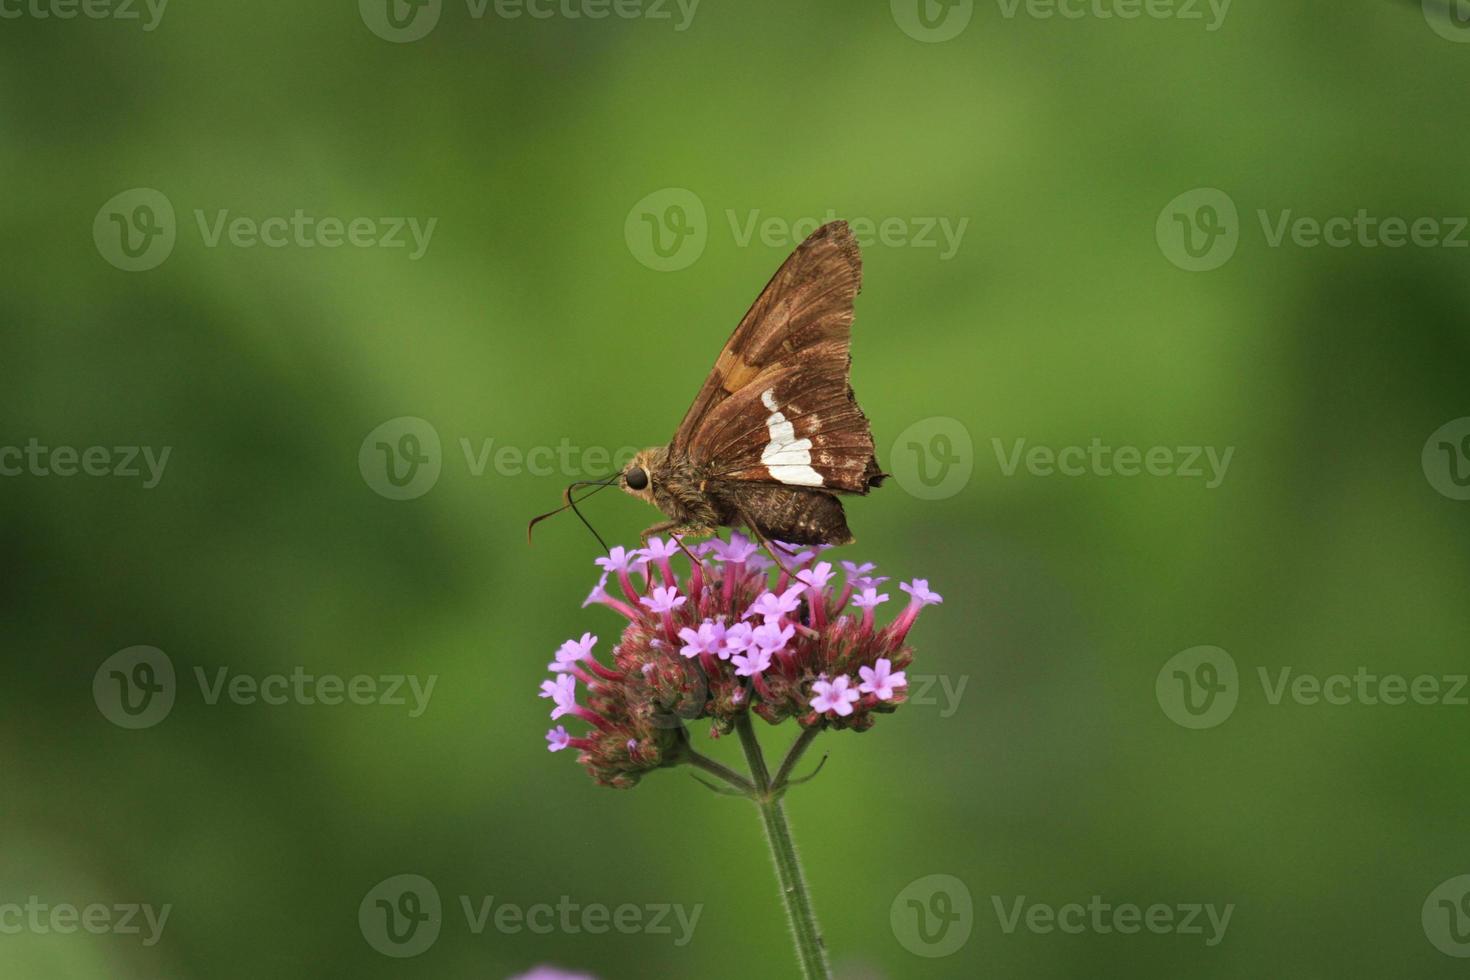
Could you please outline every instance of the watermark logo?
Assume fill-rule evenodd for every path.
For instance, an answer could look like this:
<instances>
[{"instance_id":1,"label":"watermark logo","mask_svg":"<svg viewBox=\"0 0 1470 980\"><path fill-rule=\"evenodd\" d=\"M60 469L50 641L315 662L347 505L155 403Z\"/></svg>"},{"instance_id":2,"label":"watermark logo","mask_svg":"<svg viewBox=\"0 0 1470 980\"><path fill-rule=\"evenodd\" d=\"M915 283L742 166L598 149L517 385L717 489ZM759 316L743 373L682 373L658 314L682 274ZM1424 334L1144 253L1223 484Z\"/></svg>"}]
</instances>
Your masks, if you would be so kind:
<instances>
[{"instance_id":1,"label":"watermark logo","mask_svg":"<svg viewBox=\"0 0 1470 980\"><path fill-rule=\"evenodd\" d=\"M1240 230L1238 210L1229 195L1216 188L1198 188L1179 195L1164 207L1156 221L1156 240L1164 256L1177 267L1192 272L1210 271L1223 266L1234 254L1238 245Z\"/></svg>"},{"instance_id":2,"label":"watermark logo","mask_svg":"<svg viewBox=\"0 0 1470 980\"><path fill-rule=\"evenodd\" d=\"M967 427L959 420L949 417L927 417L905 428L894 441L888 457L895 478L903 489L916 498L927 500L945 499L960 493L968 484L973 473L974 459L973 441Z\"/></svg>"},{"instance_id":3,"label":"watermark logo","mask_svg":"<svg viewBox=\"0 0 1470 980\"><path fill-rule=\"evenodd\" d=\"M202 244L207 249L226 247L247 250L262 247L274 250L289 248L334 250L346 246L358 248L405 249L409 262L424 258L439 219L408 216L319 216L297 207L290 213L258 217L236 213L227 208L215 209L212 214L198 207L191 212ZM137 188L118 194L104 204L94 219L93 240L100 254L115 267L132 272L153 270L171 255L179 233L172 203L161 192L148 188Z\"/></svg>"},{"instance_id":4,"label":"watermark logo","mask_svg":"<svg viewBox=\"0 0 1470 980\"><path fill-rule=\"evenodd\" d=\"M358 4L361 18L370 31L382 39L395 43L406 43L420 40L432 31L439 21L442 11L442 0L359 0Z\"/></svg>"},{"instance_id":5,"label":"watermark logo","mask_svg":"<svg viewBox=\"0 0 1470 980\"><path fill-rule=\"evenodd\" d=\"M890 908L890 923L894 936L903 947L915 955L927 958L938 958L951 955L963 947L970 937L974 923L973 898L966 884L959 878L945 874L931 874L911 882L894 899Z\"/></svg>"},{"instance_id":6,"label":"watermark logo","mask_svg":"<svg viewBox=\"0 0 1470 980\"><path fill-rule=\"evenodd\" d=\"M1086 476L1131 478L1143 475L1203 480L1206 489L1215 490L1222 484L1234 455L1236 448L1195 445L1142 447L1133 445L1113 445L1105 443L1100 437L1093 437L1088 446L1074 445L1057 448L1040 444L1030 445L1025 438L1017 438L1008 448L1001 438L992 438L992 447L1002 476L1013 477L1023 467L1033 477L1064 476L1074 478Z\"/></svg>"},{"instance_id":7,"label":"watermark logo","mask_svg":"<svg viewBox=\"0 0 1470 980\"><path fill-rule=\"evenodd\" d=\"M1421 456L1422 467L1429 484L1443 496L1457 500L1470 500L1470 417L1463 417L1448 422L1433 433L1424 445Z\"/></svg>"},{"instance_id":8,"label":"watermark logo","mask_svg":"<svg viewBox=\"0 0 1470 980\"><path fill-rule=\"evenodd\" d=\"M1459 958L1470 958L1470 874L1453 877L1441 883L1427 897L1421 910L1421 921L1426 937L1441 952L1448 956Z\"/></svg>"},{"instance_id":9,"label":"watermark logo","mask_svg":"<svg viewBox=\"0 0 1470 980\"><path fill-rule=\"evenodd\" d=\"M1450 41L1460 43L1470 43L1470 0L1422 0L1422 10L1428 26L1439 36Z\"/></svg>"},{"instance_id":10,"label":"watermark logo","mask_svg":"<svg viewBox=\"0 0 1470 980\"><path fill-rule=\"evenodd\" d=\"M166 718L174 705L177 691L174 667L169 657L159 648L140 645L124 649L107 658L95 673L93 683L93 698L100 712L110 722L124 729L142 729L152 727Z\"/></svg>"},{"instance_id":11,"label":"watermark logo","mask_svg":"<svg viewBox=\"0 0 1470 980\"><path fill-rule=\"evenodd\" d=\"M644 265L658 271L677 271L692 265L702 254L712 231L702 199L685 188L664 188L640 200L625 218L625 240L630 252ZM860 247L904 248L933 251L940 262L955 258L971 221L968 217L888 215L880 217L849 215L845 219L852 235ZM722 211L732 243L742 249L757 245L789 252L824 225L839 220L837 209L829 208L823 213L791 217L767 213L758 208L740 211L729 207Z\"/></svg>"},{"instance_id":12,"label":"watermark logo","mask_svg":"<svg viewBox=\"0 0 1470 980\"><path fill-rule=\"evenodd\" d=\"M204 704L215 707L225 701L240 706L322 705L332 707L346 705L408 708L408 718L420 718L429 706L439 675L369 674L312 674L299 664L287 672L257 675L232 671L227 665L215 668L212 674L196 664L191 670ZM135 646L112 655L99 668L93 678L93 698L103 716L121 728L137 729L155 726L170 714L179 692L174 664L166 654L151 646Z\"/></svg>"},{"instance_id":13,"label":"watermark logo","mask_svg":"<svg viewBox=\"0 0 1470 980\"><path fill-rule=\"evenodd\" d=\"M358 911L359 928L366 941L378 952L394 958L409 958L422 954L436 942L442 928L442 906L439 893L431 881L418 874L400 874L386 879L376 885L364 896Z\"/></svg>"},{"instance_id":14,"label":"watermark logo","mask_svg":"<svg viewBox=\"0 0 1470 980\"><path fill-rule=\"evenodd\" d=\"M175 245L177 230L174 209L168 198L153 188L140 187L124 191L109 199L99 210L94 218L93 239L99 254L114 267L129 272L147 271L157 267L169 257Z\"/></svg>"},{"instance_id":15,"label":"watermark logo","mask_svg":"<svg viewBox=\"0 0 1470 980\"><path fill-rule=\"evenodd\" d=\"M417 498L428 492L438 481L442 466L442 453L439 435L433 426L421 417L404 416L388 420L371 431L364 439L360 447L358 461L362 478L374 492L390 500L407 500Z\"/></svg>"},{"instance_id":16,"label":"watermark logo","mask_svg":"<svg viewBox=\"0 0 1470 980\"><path fill-rule=\"evenodd\" d=\"M965 30L973 17L975 0L890 0L890 8L894 21L903 32L915 40L926 43L939 43L953 39Z\"/></svg>"},{"instance_id":17,"label":"watermark logo","mask_svg":"<svg viewBox=\"0 0 1470 980\"><path fill-rule=\"evenodd\" d=\"M581 903L564 894L557 901L526 904L502 900L494 895L459 894L456 901L468 933L478 937L490 930L499 935L604 934L614 931L626 935L672 936L675 947L688 946L703 911L702 903L691 906L675 903L619 904ZM360 931L368 943L381 954L397 958L415 957L430 948L438 938L446 921L439 892L427 878L414 874L399 874L374 885L360 903L358 913Z\"/></svg>"},{"instance_id":18,"label":"watermark logo","mask_svg":"<svg viewBox=\"0 0 1470 980\"><path fill-rule=\"evenodd\" d=\"M462 435L457 441L468 476L479 478L492 474L501 477L548 477L559 475L577 479L599 479L623 470L638 452L640 447L582 446L563 436L558 443L523 447L488 437L473 439ZM389 499L404 500L420 497L434 487L442 471L442 451L438 433L429 422L412 416L391 419L370 432L359 448L359 471L370 489Z\"/></svg>"},{"instance_id":19,"label":"watermark logo","mask_svg":"<svg viewBox=\"0 0 1470 980\"><path fill-rule=\"evenodd\" d=\"M1458 249L1470 249L1470 215L1428 215L1408 216L1372 214L1365 208L1324 216L1301 214L1292 209L1257 208L1254 212L1263 243L1269 248L1393 250L1407 247ZM1191 271L1210 271L1224 265L1234 254L1243 232L1238 211L1231 197L1214 188L1200 188L1177 197L1162 210L1156 224L1156 237L1162 253L1176 266Z\"/></svg>"},{"instance_id":20,"label":"watermark logo","mask_svg":"<svg viewBox=\"0 0 1470 980\"><path fill-rule=\"evenodd\" d=\"M970 223L969 217L952 218L936 216L888 216L880 218L854 215L846 219L852 236L861 247L934 249L940 261L948 261L957 254ZM793 249L820 227L838 219L838 211L829 208L824 215L810 215L793 218L767 214L759 209L747 210L743 217L734 209L726 209L724 213L732 238L737 247L746 248L756 241L769 248Z\"/></svg>"},{"instance_id":21,"label":"watermark logo","mask_svg":"<svg viewBox=\"0 0 1470 980\"><path fill-rule=\"evenodd\" d=\"M704 203L695 193L685 188L667 187L649 194L634 205L625 219L625 240L631 254L644 266L660 272L677 271L689 267L702 255L708 239L708 223Z\"/></svg>"},{"instance_id":22,"label":"watermark logo","mask_svg":"<svg viewBox=\"0 0 1470 980\"><path fill-rule=\"evenodd\" d=\"M1167 717L1182 727L1193 729L1206 729L1218 726L1230 717L1238 702L1240 691L1238 672L1234 659L1222 648L1211 646L1198 646L1176 653L1163 665L1156 678L1156 699Z\"/></svg>"}]
</instances>

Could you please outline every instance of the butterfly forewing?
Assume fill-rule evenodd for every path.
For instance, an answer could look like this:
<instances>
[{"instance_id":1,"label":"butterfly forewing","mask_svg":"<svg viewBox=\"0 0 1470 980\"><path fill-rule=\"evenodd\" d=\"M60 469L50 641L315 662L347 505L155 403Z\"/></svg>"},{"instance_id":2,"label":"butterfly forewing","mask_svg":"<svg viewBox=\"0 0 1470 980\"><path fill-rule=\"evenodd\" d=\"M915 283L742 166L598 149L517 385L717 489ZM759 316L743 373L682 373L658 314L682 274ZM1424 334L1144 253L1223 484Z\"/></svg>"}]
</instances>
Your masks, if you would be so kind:
<instances>
[{"instance_id":1,"label":"butterfly forewing","mask_svg":"<svg viewBox=\"0 0 1470 980\"><path fill-rule=\"evenodd\" d=\"M861 285L861 262L859 248L845 221L823 226L806 239L779 268L733 332L675 434L670 447L675 453L687 452L711 409L745 387L766 367L787 362L798 352L827 340L839 341L845 357L853 315L853 303Z\"/></svg>"},{"instance_id":2,"label":"butterfly forewing","mask_svg":"<svg viewBox=\"0 0 1470 980\"><path fill-rule=\"evenodd\" d=\"M671 443L671 453L686 456L713 480L770 483L840 492L865 493L880 477L868 421L856 403L849 383L850 337L854 299L862 283L859 249L844 221L819 228L791 255L761 293L730 338Z\"/></svg>"}]
</instances>

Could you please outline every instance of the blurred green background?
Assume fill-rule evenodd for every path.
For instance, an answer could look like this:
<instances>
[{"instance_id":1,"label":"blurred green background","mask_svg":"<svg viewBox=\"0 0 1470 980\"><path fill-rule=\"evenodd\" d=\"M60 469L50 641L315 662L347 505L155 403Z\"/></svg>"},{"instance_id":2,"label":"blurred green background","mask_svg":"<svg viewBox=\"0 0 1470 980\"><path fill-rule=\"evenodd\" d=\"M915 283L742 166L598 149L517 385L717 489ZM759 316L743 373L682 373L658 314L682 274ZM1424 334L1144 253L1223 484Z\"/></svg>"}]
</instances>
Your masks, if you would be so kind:
<instances>
[{"instance_id":1,"label":"blurred green background","mask_svg":"<svg viewBox=\"0 0 1470 980\"><path fill-rule=\"evenodd\" d=\"M1256 673L1452 675L1466 670L1469 503L1420 454L1434 431L1468 414L1470 249L1272 244L1259 216L1449 218L1470 213L1457 99L1470 77L1469 33L1408 3L1234 4L1224 16L1066 19L999 4L705 2L692 15L517 18L456 3L395 13L424 37L393 41L384 3L170 4L159 21L39 17L31 0L0 24L3 194L0 446L172 447L162 479L18 474L0 478L5 661L0 686L0 902L171 904L163 936L0 933L0 975L26 978L505 977L547 962L605 977L795 975L780 904L754 810L670 770L625 793L593 786L569 754L547 755L538 685L557 644L588 629L612 642L618 618L578 606L595 577L596 543L569 517L545 526L528 549L523 526L589 467L583 454L535 474L494 458L477 473L463 447L618 449L666 442L735 321L812 220L903 220L867 248L854 337L853 381L894 482L848 509L859 543L838 554L929 581L947 599L916 627L914 672L966 687L956 703L910 704L866 734L824 734L827 768L788 803L836 971L844 977L1460 976L1420 917L1432 890L1470 869L1465 705L1271 703ZM459 896L524 906L702 903L691 943L665 935L471 931ZM194 672L264 675L437 675L429 706L207 703ZM1234 904L1225 936L1005 931L994 903L1061 904ZM427 248L210 245L196 218L293 216L437 219ZM1107 445L1235 448L1225 479L1004 472L1015 441L1053 448ZM358 906L379 882L403 873L432 880L445 904L439 940L411 960L380 955L358 927ZM106 659L138 644L165 651L179 677L168 717L136 731L110 723L92 683ZM413 500L392 500L359 469L359 447L379 425L421 417L441 439L439 479ZM1175 723L1155 682L1173 655L1218 645L1240 669L1235 711L1212 728ZM968 937L943 958L904 938L904 889L935 873L959 879L974 904ZM1238 210L1235 253L1197 272L1166 229L1230 215L1169 203L1196 188L1218 188ZM175 211L173 248L148 270L126 272L112 213L150 225L133 188L155 189ZM605 493L587 508L604 536L629 544L657 516L632 498ZM646 224L692 200L690 250L658 259ZM952 256L919 240L929 220L965 229ZM696 741L734 763L737 745ZM794 735L762 726L773 751Z\"/></svg>"}]
</instances>

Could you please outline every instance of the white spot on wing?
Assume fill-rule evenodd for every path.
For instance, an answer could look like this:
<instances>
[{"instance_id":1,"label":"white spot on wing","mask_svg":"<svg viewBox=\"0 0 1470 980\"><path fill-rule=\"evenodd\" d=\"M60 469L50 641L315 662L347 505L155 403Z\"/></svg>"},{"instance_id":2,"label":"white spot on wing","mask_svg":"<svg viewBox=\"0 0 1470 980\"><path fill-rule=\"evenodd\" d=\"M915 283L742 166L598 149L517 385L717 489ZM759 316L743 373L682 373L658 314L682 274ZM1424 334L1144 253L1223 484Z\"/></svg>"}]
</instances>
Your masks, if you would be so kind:
<instances>
[{"instance_id":1,"label":"white spot on wing","mask_svg":"<svg viewBox=\"0 0 1470 980\"><path fill-rule=\"evenodd\" d=\"M767 390L761 394L762 403L771 413L767 420L769 442L762 452L761 460L773 477L784 484L803 486L823 486L822 476L811 466L811 453L812 443L810 439L796 439L794 425L778 408L773 390Z\"/></svg>"}]
</instances>

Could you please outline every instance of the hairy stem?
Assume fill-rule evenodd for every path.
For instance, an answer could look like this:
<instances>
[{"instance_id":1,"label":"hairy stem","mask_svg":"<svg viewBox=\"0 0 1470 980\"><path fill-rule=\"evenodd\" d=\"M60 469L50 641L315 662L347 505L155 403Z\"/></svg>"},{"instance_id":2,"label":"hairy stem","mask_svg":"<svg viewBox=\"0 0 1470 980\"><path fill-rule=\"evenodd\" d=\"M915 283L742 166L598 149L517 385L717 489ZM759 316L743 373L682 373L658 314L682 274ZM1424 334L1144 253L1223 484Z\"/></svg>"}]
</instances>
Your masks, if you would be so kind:
<instances>
[{"instance_id":1,"label":"hairy stem","mask_svg":"<svg viewBox=\"0 0 1470 980\"><path fill-rule=\"evenodd\" d=\"M793 743L776 776L771 788L773 793L778 794L784 789L793 770L811 743L820 732L820 727L804 728L800 735Z\"/></svg>"},{"instance_id":2,"label":"hairy stem","mask_svg":"<svg viewBox=\"0 0 1470 980\"><path fill-rule=\"evenodd\" d=\"M690 764L720 779L754 800L756 797L756 788L749 779L719 762L701 754L692 747L687 731L681 725L680 732L683 758Z\"/></svg>"},{"instance_id":3,"label":"hairy stem","mask_svg":"<svg viewBox=\"0 0 1470 980\"><path fill-rule=\"evenodd\" d=\"M766 763L748 715L739 718L736 726L759 792L755 799L762 817L803 976L808 980L826 980L830 977L825 948L787 819L779 797L774 795Z\"/></svg>"}]
</instances>

